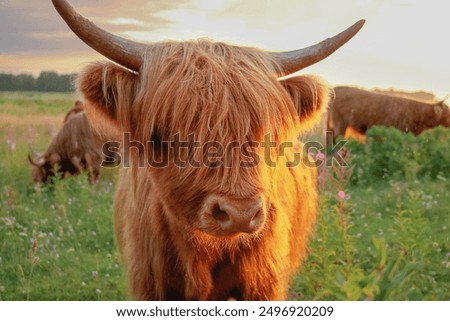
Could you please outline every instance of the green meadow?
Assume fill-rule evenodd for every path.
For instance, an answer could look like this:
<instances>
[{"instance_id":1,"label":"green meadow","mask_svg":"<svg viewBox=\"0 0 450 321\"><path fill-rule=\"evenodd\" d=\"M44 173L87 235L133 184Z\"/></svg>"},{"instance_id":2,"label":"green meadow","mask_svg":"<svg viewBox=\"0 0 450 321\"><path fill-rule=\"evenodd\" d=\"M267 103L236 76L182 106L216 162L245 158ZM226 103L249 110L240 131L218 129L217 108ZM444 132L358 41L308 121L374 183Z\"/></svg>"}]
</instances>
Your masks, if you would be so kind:
<instances>
[{"instance_id":1,"label":"green meadow","mask_svg":"<svg viewBox=\"0 0 450 321\"><path fill-rule=\"evenodd\" d=\"M365 146L353 141L345 146L351 151L344 157L350 166L319 167L320 211L314 236L310 244L309 255L293 280L289 295L291 300L450 300L450 212L450 131L442 128L434 129L422 137L414 137L391 129L375 128L369 132ZM53 184L42 186L33 185L31 178L31 167L27 160L28 144L40 151L44 150L59 127L67 110L72 106L75 99L75 94L25 93L0 92L0 300L126 300L127 294L125 278L115 244L112 219L113 197L118 169L103 169L99 184L89 185L86 175L54 180ZM322 129L318 127L316 136L320 137Z\"/></svg>"}]
</instances>

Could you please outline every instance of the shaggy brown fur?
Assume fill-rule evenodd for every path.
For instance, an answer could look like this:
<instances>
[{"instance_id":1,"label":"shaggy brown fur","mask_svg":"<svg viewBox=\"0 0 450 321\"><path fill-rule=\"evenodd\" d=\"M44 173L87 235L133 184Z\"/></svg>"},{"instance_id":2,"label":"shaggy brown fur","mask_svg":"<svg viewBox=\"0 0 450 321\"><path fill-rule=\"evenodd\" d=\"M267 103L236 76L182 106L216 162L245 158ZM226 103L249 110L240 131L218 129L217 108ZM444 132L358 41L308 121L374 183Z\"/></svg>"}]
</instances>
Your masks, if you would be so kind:
<instances>
[{"instance_id":1,"label":"shaggy brown fur","mask_svg":"<svg viewBox=\"0 0 450 321\"><path fill-rule=\"evenodd\" d=\"M168 42L153 44L146 57L144 65L139 75L110 63L96 63L84 70L77 82L78 89L93 108L90 112L94 122L108 121L125 132L130 132L132 139L144 143L151 141L150 149L143 156L132 153L131 168L122 168L115 198L115 227L117 240L127 272L131 293L134 299L146 300L223 300L231 298L242 300L266 300L285 299L290 280L304 257L317 212L316 170L301 164L292 168L285 166L286 159L302 147L294 140L298 133L310 127L328 103L328 87L317 78L304 76L279 81L276 77L278 68L268 54L254 48L238 47L203 40L190 42ZM165 141L173 141L176 134L185 142L192 133L200 143L215 141L225 145L233 141L241 143L249 141L261 142L268 132L276 143L291 141L295 147L285 151L286 158L279 156L276 149L272 149L270 155L277 165L271 168L263 162L264 150L260 147L255 149L261 160L256 167L240 167L238 162L244 159L240 153L232 153L232 166L213 168L205 166L180 168L174 164L172 151L164 155ZM222 195L238 203L262 195L265 221L261 228L253 233L240 233L218 236L217 223L203 219L200 214L205 200L210 195ZM161 160L168 157L168 166L164 168L138 167L139 157ZM183 159L202 159L202 149L193 150L192 146L179 156Z\"/></svg>"},{"instance_id":2,"label":"shaggy brown fur","mask_svg":"<svg viewBox=\"0 0 450 321\"><path fill-rule=\"evenodd\" d=\"M328 111L328 130L333 132L334 139L338 136L344 136L348 127L353 131L360 134L365 134L366 130L372 126L379 125L390 127L394 127L405 132L411 132L418 135L425 130L442 125L440 126L450 127L450 109L445 105L443 101L436 103L428 103L406 98L368 91L356 88L348 87L335 87L335 98Z\"/></svg>"},{"instance_id":3,"label":"shaggy brown fur","mask_svg":"<svg viewBox=\"0 0 450 321\"><path fill-rule=\"evenodd\" d=\"M77 174L81 171L85 170L89 171L91 181L96 182L100 172L100 168L104 157L111 156L102 154L102 147L103 143L108 141L108 137L102 137L93 131L84 111L83 103L80 101L76 101L75 105L66 115L62 127L53 139L45 152L34 160L29 157L30 162L33 166L32 173L33 180L36 182L46 182L50 177L54 175L54 168L56 164L60 168L57 170L65 176ZM103 150L108 151L107 145Z\"/></svg>"}]
</instances>

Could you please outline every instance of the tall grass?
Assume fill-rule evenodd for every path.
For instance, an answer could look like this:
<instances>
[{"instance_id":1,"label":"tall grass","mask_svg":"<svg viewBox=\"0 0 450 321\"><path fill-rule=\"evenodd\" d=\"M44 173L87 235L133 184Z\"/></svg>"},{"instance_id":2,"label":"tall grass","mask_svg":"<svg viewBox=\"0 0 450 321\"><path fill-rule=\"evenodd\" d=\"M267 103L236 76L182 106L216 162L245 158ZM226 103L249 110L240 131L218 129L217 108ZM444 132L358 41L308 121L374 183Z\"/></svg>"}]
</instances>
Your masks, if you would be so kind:
<instances>
[{"instance_id":1,"label":"tall grass","mask_svg":"<svg viewBox=\"0 0 450 321\"><path fill-rule=\"evenodd\" d=\"M348 167L333 166L320 168L321 212L315 235L310 248L311 253L294 282L294 290L299 298L313 300L450 300L449 288L450 284L449 212L450 206L450 172L438 170L448 165L444 157L437 170L430 170L430 165L438 155L427 152L434 149L450 152L448 144L444 147L441 137L450 134L439 127L417 138L391 129L379 128L369 133L367 145L351 142L352 154L347 153ZM431 146L418 148L416 152L426 152L429 158L415 163L415 175L408 174L408 168L415 159L402 154L400 161L396 157L400 150L415 148L404 142L408 140L426 142ZM385 149L370 133L381 134L389 142ZM383 162L374 162L374 158L384 157ZM416 160L423 155L412 153ZM420 175L426 171L429 175Z\"/></svg>"},{"instance_id":2,"label":"tall grass","mask_svg":"<svg viewBox=\"0 0 450 321\"><path fill-rule=\"evenodd\" d=\"M106 298L124 299L124 291L122 273L115 248L111 217L112 203L113 179L104 179L96 187L89 184L85 175L80 176L67 179L55 178L53 184L45 187L34 187L30 184L4 187L0 190L1 211L0 236L1 234L0 251L1 263L0 276L3 300L92 300Z\"/></svg>"},{"instance_id":3,"label":"tall grass","mask_svg":"<svg viewBox=\"0 0 450 321\"><path fill-rule=\"evenodd\" d=\"M0 114L11 115L9 107L5 109L5 104L14 106L13 114L32 113L34 122L22 121L26 116L21 117L17 123L0 123L0 300L88 300L125 299L124 281L115 245L112 224L112 200L117 170L109 169L103 171L100 183L94 186L88 183L86 174L62 180L56 176L52 185L44 186L34 185L31 180L31 167L27 161L28 145L30 141L37 150L44 150L54 133L59 127L65 112L73 105L72 94L31 94L24 96L16 93L11 96L3 93L0 99ZM31 104L24 107L25 101ZM52 113L56 118L47 116Z\"/></svg>"}]
</instances>

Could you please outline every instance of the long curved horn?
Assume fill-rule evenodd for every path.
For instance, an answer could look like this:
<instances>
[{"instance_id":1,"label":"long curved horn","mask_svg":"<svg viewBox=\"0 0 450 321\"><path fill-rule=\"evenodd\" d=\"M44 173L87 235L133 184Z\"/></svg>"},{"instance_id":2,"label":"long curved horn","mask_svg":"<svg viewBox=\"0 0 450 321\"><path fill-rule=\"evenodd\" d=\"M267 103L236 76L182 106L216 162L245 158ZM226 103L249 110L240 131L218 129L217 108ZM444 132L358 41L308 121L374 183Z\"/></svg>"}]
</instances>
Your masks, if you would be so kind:
<instances>
[{"instance_id":1,"label":"long curved horn","mask_svg":"<svg viewBox=\"0 0 450 321\"><path fill-rule=\"evenodd\" d=\"M39 161L37 162L34 160L32 158L30 154L28 154L28 159L31 165L32 164L34 166L40 167L41 166L45 163L45 159L43 158L39 158Z\"/></svg>"},{"instance_id":2,"label":"long curved horn","mask_svg":"<svg viewBox=\"0 0 450 321\"><path fill-rule=\"evenodd\" d=\"M281 67L281 72L285 75L298 71L306 67L316 63L330 55L349 40L361 29L365 22L365 20L360 20L353 25L342 32L330 38L328 38L314 45L301 49L285 52L272 52L271 54Z\"/></svg>"},{"instance_id":3,"label":"long curved horn","mask_svg":"<svg viewBox=\"0 0 450 321\"><path fill-rule=\"evenodd\" d=\"M65 21L72 31L84 42L96 51L122 66L138 72L143 62L143 55L145 48L149 46L129 40L123 38L112 34L100 28L93 23L76 12L66 0L51 0L54 6L60 15Z\"/></svg>"},{"instance_id":4,"label":"long curved horn","mask_svg":"<svg viewBox=\"0 0 450 321\"><path fill-rule=\"evenodd\" d=\"M29 142L28 145L29 150L32 154L34 158L36 158L40 157L40 154L35 151L32 147L31 142Z\"/></svg>"}]
</instances>

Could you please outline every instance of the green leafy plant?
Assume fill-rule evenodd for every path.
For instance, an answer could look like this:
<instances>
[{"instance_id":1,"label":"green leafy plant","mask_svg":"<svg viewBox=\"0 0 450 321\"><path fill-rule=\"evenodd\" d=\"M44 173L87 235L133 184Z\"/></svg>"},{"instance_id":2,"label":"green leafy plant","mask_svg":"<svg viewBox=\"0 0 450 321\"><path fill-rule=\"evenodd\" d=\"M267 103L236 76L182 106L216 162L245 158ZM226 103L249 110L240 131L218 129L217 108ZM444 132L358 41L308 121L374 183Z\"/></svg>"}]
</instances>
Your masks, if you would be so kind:
<instances>
[{"instance_id":1,"label":"green leafy plant","mask_svg":"<svg viewBox=\"0 0 450 321\"><path fill-rule=\"evenodd\" d=\"M377 183L383 180L412 180L420 178L428 177L432 179L449 179L450 167L450 130L440 127L425 131L422 135L416 136L410 133L405 133L393 128L376 126L371 128L367 132L367 139L365 144L355 141L350 141L346 146L352 153L351 165L354 167L354 174L351 179L352 184L356 184L363 185Z\"/></svg>"}]
</instances>

